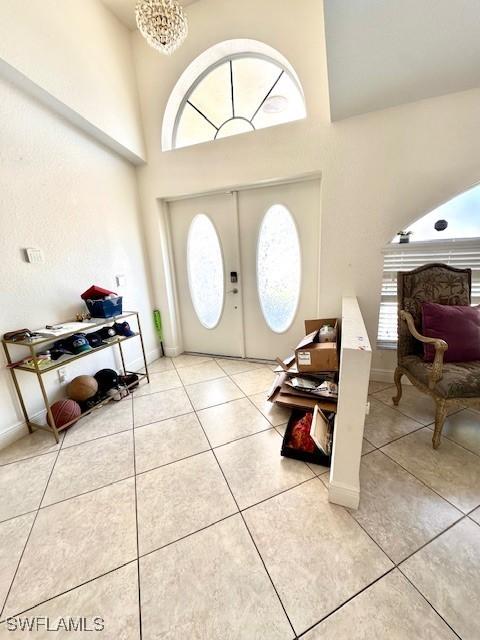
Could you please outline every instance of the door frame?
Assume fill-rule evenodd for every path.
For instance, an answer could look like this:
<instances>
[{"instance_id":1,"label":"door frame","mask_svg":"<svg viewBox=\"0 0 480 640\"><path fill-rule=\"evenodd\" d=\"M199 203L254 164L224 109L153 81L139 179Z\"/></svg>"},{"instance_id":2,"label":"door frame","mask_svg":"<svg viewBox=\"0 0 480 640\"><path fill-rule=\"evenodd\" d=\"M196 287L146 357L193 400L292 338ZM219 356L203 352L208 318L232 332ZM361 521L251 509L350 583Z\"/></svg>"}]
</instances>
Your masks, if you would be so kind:
<instances>
[{"instance_id":1,"label":"door frame","mask_svg":"<svg viewBox=\"0 0 480 640\"><path fill-rule=\"evenodd\" d=\"M167 319L174 345L165 346L165 354L170 357L174 357L183 353L183 340L178 299L178 290L175 272L172 235L170 221L169 203L181 200L224 193L233 193L235 200L235 225L237 234L239 262L239 270L242 274L241 253L241 240L239 230L239 217L238 192L266 187L318 180L320 185L318 254L317 259L317 280L320 284L321 236L321 217L322 213L321 204L322 175L321 171L313 171L284 178L270 179L228 186L221 188L192 192L171 196L165 196L157 199L159 214L158 220L160 245L167 298ZM245 357L245 323L243 299L243 294L241 302L242 328L242 357ZM317 290L316 308L319 313L320 298L319 291Z\"/></svg>"}]
</instances>

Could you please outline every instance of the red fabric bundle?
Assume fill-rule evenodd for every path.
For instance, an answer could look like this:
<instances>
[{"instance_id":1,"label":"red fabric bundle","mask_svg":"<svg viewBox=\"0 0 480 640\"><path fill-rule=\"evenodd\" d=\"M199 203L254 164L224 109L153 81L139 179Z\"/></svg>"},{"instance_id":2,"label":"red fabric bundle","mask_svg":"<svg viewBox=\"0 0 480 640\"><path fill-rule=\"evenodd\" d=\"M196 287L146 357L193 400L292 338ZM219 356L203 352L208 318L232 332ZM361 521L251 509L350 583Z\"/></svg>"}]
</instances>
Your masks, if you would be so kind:
<instances>
[{"instance_id":1,"label":"red fabric bundle","mask_svg":"<svg viewBox=\"0 0 480 640\"><path fill-rule=\"evenodd\" d=\"M308 413L298 421L293 427L292 432L288 446L300 450L312 453L316 450L316 445L310 435L310 431L312 423L313 413Z\"/></svg>"},{"instance_id":2,"label":"red fabric bundle","mask_svg":"<svg viewBox=\"0 0 480 640\"><path fill-rule=\"evenodd\" d=\"M116 293L98 286L93 285L82 294L81 293L81 298L84 300L90 299L95 300L102 299L110 295L117 295Z\"/></svg>"}]
</instances>

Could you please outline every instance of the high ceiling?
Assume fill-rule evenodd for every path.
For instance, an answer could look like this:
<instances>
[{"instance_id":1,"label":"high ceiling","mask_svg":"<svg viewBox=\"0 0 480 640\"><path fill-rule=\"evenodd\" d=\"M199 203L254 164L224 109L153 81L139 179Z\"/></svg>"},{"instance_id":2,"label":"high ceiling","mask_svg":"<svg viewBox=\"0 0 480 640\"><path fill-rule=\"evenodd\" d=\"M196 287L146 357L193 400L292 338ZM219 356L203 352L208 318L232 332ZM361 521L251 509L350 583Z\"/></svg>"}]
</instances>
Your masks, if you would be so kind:
<instances>
[{"instance_id":1,"label":"high ceiling","mask_svg":"<svg viewBox=\"0 0 480 640\"><path fill-rule=\"evenodd\" d=\"M136 29L135 14L135 7L137 0L102 0L105 5L114 13L125 26L132 30ZM184 6L191 4L197 0L180 0L180 4Z\"/></svg>"},{"instance_id":2,"label":"high ceiling","mask_svg":"<svg viewBox=\"0 0 480 640\"><path fill-rule=\"evenodd\" d=\"M331 118L337 120L364 113L442 95L480 87L480 0L324 0L325 27ZM135 29L135 0L101 0L129 29ZM198 0L179 0L185 6ZM309 55L308 45L304 55Z\"/></svg>"},{"instance_id":3,"label":"high ceiling","mask_svg":"<svg viewBox=\"0 0 480 640\"><path fill-rule=\"evenodd\" d=\"M441 95L480 87L480 0L325 0L325 24L331 111L332 120L337 120L354 115Z\"/></svg>"}]
</instances>

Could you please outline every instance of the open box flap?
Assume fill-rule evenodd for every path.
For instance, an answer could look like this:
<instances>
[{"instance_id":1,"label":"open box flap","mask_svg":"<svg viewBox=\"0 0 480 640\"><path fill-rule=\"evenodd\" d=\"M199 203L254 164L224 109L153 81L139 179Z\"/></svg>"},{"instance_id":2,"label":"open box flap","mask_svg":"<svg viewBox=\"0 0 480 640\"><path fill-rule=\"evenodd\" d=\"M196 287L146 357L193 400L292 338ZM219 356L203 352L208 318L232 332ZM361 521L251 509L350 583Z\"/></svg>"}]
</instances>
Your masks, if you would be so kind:
<instances>
[{"instance_id":1,"label":"open box flap","mask_svg":"<svg viewBox=\"0 0 480 640\"><path fill-rule=\"evenodd\" d=\"M316 404L314 410L310 432L310 435L318 448L326 455L331 455L331 428L328 420L318 404Z\"/></svg>"},{"instance_id":2,"label":"open box flap","mask_svg":"<svg viewBox=\"0 0 480 640\"><path fill-rule=\"evenodd\" d=\"M315 338L317 334L317 331L314 331L304 337L297 345L295 349L297 350L309 346L313 344L315 344Z\"/></svg>"}]
</instances>

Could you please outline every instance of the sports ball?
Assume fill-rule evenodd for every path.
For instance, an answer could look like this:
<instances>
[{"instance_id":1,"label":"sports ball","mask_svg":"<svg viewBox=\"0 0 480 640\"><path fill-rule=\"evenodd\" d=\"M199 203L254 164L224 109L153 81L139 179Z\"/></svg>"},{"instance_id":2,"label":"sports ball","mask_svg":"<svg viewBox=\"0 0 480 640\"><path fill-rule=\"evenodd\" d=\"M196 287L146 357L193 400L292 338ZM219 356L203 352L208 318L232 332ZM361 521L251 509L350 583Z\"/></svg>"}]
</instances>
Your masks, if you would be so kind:
<instances>
[{"instance_id":1,"label":"sports ball","mask_svg":"<svg viewBox=\"0 0 480 640\"><path fill-rule=\"evenodd\" d=\"M71 421L80 417L81 413L81 408L77 402L71 399L64 399L56 402L51 405L51 411L57 428L61 427ZM47 416L47 421L50 426L53 426L48 415Z\"/></svg>"},{"instance_id":2,"label":"sports ball","mask_svg":"<svg viewBox=\"0 0 480 640\"><path fill-rule=\"evenodd\" d=\"M77 401L84 401L95 395L98 390L98 384L94 376L82 375L76 377L68 384L67 393L70 398Z\"/></svg>"}]
</instances>

